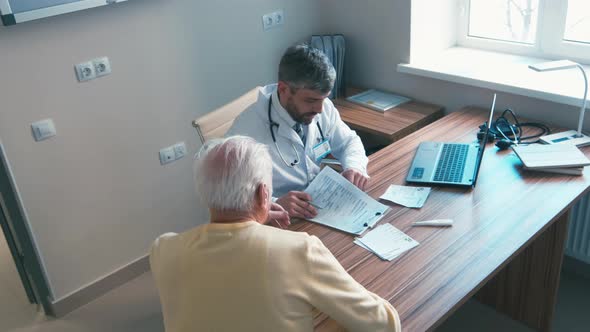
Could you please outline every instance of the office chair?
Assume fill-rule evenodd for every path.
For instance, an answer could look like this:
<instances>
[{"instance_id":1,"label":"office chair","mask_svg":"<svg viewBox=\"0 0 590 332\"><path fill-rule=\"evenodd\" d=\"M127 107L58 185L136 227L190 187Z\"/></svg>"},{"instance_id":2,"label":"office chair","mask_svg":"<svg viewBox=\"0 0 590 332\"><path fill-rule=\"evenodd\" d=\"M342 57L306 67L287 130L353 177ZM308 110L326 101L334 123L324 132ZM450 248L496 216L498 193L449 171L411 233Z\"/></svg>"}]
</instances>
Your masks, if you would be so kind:
<instances>
[{"instance_id":1,"label":"office chair","mask_svg":"<svg viewBox=\"0 0 590 332\"><path fill-rule=\"evenodd\" d=\"M204 115L192 121L192 123L197 132L202 144L207 140L213 138L222 138L232 125L235 119L252 104L256 101L260 87L258 86L243 95L211 112Z\"/></svg>"}]
</instances>

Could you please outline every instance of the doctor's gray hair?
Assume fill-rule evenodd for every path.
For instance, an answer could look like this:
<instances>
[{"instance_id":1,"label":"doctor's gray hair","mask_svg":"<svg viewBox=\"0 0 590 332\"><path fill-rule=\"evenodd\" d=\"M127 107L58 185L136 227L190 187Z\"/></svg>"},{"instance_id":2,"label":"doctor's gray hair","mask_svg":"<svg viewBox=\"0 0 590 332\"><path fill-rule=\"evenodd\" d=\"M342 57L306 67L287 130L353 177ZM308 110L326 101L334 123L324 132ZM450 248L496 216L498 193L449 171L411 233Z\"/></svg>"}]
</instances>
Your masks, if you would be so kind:
<instances>
[{"instance_id":1,"label":"doctor's gray hair","mask_svg":"<svg viewBox=\"0 0 590 332\"><path fill-rule=\"evenodd\" d=\"M197 192L208 207L217 210L227 210L245 212L252 210L257 188L261 183L266 185L269 190L269 201L272 194L272 161L266 145L258 143L253 139L245 136L232 136L227 138L211 140L205 143L195 157L194 164L194 178Z\"/></svg>"},{"instance_id":2,"label":"doctor's gray hair","mask_svg":"<svg viewBox=\"0 0 590 332\"><path fill-rule=\"evenodd\" d=\"M327 93L331 91L334 85L336 77L336 71L327 56L321 51L306 44L298 44L287 49L281 59L279 67L278 79L287 83L293 88L302 88L309 89L323 93Z\"/></svg>"}]
</instances>

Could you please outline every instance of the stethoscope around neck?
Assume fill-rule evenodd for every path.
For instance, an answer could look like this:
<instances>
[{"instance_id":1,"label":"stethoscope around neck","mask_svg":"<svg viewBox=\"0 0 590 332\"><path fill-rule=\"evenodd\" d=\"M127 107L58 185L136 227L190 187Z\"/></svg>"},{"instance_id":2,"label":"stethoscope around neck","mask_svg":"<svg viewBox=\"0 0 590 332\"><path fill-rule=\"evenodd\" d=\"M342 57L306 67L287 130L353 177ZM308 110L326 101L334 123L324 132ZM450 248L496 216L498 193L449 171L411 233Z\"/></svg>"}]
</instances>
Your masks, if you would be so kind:
<instances>
[{"instance_id":1,"label":"stethoscope around neck","mask_svg":"<svg viewBox=\"0 0 590 332\"><path fill-rule=\"evenodd\" d=\"M286 160L278 146L275 134L273 130L273 127L279 128L280 124L272 120L271 111L272 100L272 96L270 96L268 104L268 113L269 127L272 138L273 141L279 155L283 162L289 167L294 167L300 163L300 155L295 147L291 141L291 146L297 158L292 161L294 162L289 162ZM322 129L317 121L316 123L323 142L325 140Z\"/></svg>"}]
</instances>

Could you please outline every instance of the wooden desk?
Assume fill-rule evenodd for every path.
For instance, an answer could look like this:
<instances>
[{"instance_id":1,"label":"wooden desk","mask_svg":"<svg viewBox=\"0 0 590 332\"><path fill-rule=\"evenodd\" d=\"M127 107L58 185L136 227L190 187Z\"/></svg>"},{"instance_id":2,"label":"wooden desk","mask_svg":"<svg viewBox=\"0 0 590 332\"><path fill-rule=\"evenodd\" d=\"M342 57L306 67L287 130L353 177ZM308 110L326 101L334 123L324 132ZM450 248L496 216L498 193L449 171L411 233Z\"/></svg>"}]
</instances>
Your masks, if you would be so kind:
<instances>
[{"instance_id":1,"label":"wooden desk","mask_svg":"<svg viewBox=\"0 0 590 332\"><path fill-rule=\"evenodd\" d=\"M403 104L393 109L383 113L363 107L359 105L345 100L345 98L338 98L334 102L338 110L343 121L349 125L352 129L374 135L382 139L385 144L391 143L431 123L440 118L444 115L444 107L415 101ZM349 88L346 95L349 96L363 91L366 89Z\"/></svg>"},{"instance_id":2,"label":"wooden desk","mask_svg":"<svg viewBox=\"0 0 590 332\"><path fill-rule=\"evenodd\" d=\"M292 229L318 236L352 276L369 290L390 301L399 312L403 329L407 332L433 330L466 301L474 296L532 327L544 331L549 330L555 303L567 227L567 213L571 206L590 188L590 169L586 169L583 176L571 176L543 173L526 172L520 169L520 161L510 150L500 151L491 144L487 145L476 188L472 189L448 187L434 187L424 207L420 209L406 208L386 202L392 209L381 221L390 223L418 241L421 244L391 262L384 261L353 243L352 236L309 222L296 223ZM371 176L369 194L373 197L381 196L390 184L403 184L416 148L420 141L430 140L466 142L474 141L480 124L485 121L487 111L469 108L451 114L370 156L368 169ZM454 220L454 226L449 228L411 227L411 221L450 218ZM320 331L340 330L334 321L322 314L315 317L315 327ZM584 148L585 155L590 155L590 148Z\"/></svg>"}]
</instances>

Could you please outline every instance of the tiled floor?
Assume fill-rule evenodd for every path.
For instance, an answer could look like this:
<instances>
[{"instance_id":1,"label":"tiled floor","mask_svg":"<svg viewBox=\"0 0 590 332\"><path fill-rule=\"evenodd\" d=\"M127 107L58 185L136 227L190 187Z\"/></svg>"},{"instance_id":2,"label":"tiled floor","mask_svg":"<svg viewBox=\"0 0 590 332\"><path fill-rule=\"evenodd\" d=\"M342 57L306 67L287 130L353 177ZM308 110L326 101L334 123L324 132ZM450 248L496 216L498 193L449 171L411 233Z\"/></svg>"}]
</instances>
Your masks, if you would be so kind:
<instances>
[{"instance_id":1,"label":"tiled floor","mask_svg":"<svg viewBox=\"0 0 590 332\"><path fill-rule=\"evenodd\" d=\"M60 319L47 318L38 312L36 307L28 303L4 240L0 231L0 332L129 332L133 331L152 332L164 331L157 293L150 273L145 274L114 290L100 298ZM566 272L562 275L553 332L587 331L590 324L590 279ZM514 321L475 301L469 301L440 327L437 331L446 332L479 331L477 332L500 331L528 332L532 330Z\"/></svg>"}]
</instances>

